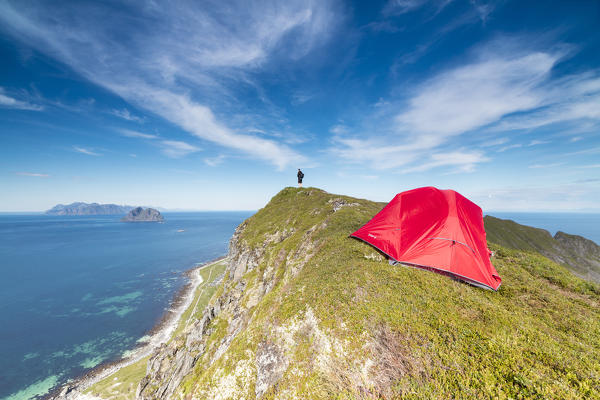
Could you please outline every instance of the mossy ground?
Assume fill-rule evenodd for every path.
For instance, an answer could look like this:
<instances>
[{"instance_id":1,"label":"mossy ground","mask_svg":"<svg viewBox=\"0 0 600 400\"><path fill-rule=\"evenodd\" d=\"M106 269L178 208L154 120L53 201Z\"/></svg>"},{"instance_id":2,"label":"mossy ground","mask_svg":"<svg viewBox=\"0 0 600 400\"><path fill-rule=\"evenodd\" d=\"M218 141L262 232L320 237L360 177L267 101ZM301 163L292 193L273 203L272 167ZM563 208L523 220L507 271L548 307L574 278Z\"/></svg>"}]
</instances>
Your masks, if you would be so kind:
<instances>
[{"instance_id":1,"label":"mossy ground","mask_svg":"<svg viewBox=\"0 0 600 400\"><path fill-rule=\"evenodd\" d=\"M125 400L134 399L136 390L139 383L146 373L146 365L149 357L145 357L137 362L121 369L115 373L100 381L88 388L84 393L94 395L109 400Z\"/></svg>"},{"instance_id":2,"label":"mossy ground","mask_svg":"<svg viewBox=\"0 0 600 400\"><path fill-rule=\"evenodd\" d=\"M597 285L578 279L565 268L535 253L508 249L489 243L496 255L492 261L504 281L498 292L483 290L428 271L389 265L374 248L348 236L382 208L383 204L331 194L312 188L285 188L269 204L248 220L241 239L251 247L262 246L269 235L291 228L295 232L280 243L272 243L266 249L263 263L247 275L247 292L268 267L276 267L274 289L253 308L251 324L233 340L226 354L206 369L201 361L182 385L182 392L199 395L218 383L221 376L234 373L239 366L252 358L260 341L276 340L274 327L287 325L312 310L331 343L341 344L341 353L334 345L328 356L333 362L318 368L319 347L313 331L294 332L295 349L285 354L290 360L289 369L264 398L275 399L295 394L296 398L317 399L402 398L549 399L600 398L600 292ZM305 255L298 252L306 240L311 240L313 256L294 277L289 275L291 261ZM211 324L215 329L208 341L207 353L212 352L225 333L228 315L221 315ZM238 383L246 398L254 398L254 382ZM332 203L335 198L351 204L334 213Z\"/></svg>"},{"instance_id":3,"label":"mossy ground","mask_svg":"<svg viewBox=\"0 0 600 400\"><path fill-rule=\"evenodd\" d=\"M135 398L135 392L139 383L146 373L146 368L149 357L146 357L135 363L123 368L88 388L85 392L102 398L108 400L131 400ZM196 289L193 301L180 318L178 325L171 338L171 340L181 333L190 319L192 320L200 317L209 300L217 289L218 286L212 285L215 279L222 275L226 267L226 261L224 260L208 266L200 270L203 281Z\"/></svg>"}]
</instances>

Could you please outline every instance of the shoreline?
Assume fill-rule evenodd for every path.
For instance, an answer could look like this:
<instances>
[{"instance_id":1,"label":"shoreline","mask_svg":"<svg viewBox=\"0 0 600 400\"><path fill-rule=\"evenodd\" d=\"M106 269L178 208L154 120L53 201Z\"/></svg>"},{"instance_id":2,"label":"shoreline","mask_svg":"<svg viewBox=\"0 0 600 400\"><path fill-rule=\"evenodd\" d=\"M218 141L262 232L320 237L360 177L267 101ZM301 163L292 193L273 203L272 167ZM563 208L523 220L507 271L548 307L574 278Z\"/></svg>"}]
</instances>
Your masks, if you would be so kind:
<instances>
[{"instance_id":1,"label":"shoreline","mask_svg":"<svg viewBox=\"0 0 600 400\"><path fill-rule=\"evenodd\" d=\"M85 374L66 383L48 393L42 399L63 400L85 400L100 399L95 396L82 393L96 383L115 373L121 369L137 362L150 355L161 345L171 339L184 313L192 304L196 290L204 281L199 272L205 268L225 260L227 255L204 263L199 263L194 267L183 272L189 280L182 288L175 293L169 307L158 321L143 337L149 338L132 349L126 352L127 356L115 361L102 363Z\"/></svg>"}]
</instances>

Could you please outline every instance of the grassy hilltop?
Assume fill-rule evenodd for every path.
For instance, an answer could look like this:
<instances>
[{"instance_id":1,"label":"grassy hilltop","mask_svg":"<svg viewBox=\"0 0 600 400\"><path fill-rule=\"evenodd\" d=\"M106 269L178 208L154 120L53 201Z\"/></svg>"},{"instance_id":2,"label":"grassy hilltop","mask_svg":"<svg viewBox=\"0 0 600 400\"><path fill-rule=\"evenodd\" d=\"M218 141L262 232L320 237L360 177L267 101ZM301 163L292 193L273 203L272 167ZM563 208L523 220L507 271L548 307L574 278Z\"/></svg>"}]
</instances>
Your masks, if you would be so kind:
<instances>
[{"instance_id":1,"label":"grassy hilltop","mask_svg":"<svg viewBox=\"0 0 600 400\"><path fill-rule=\"evenodd\" d=\"M600 287L573 275L568 269L535 252L510 249L489 243L496 254L492 261L504 282L497 292L476 288L427 271L391 266L373 247L347 236L371 218L385 204L326 193L316 188L286 188L240 227L233 239L228 270L205 310L202 323L185 331L155 358L144 381L142 398L157 398L170 381L171 398L234 399L367 399L380 398L435 399L489 398L506 399L551 399L600 398ZM175 364L187 355L192 362ZM179 374L184 364L190 368Z\"/></svg>"}]
</instances>

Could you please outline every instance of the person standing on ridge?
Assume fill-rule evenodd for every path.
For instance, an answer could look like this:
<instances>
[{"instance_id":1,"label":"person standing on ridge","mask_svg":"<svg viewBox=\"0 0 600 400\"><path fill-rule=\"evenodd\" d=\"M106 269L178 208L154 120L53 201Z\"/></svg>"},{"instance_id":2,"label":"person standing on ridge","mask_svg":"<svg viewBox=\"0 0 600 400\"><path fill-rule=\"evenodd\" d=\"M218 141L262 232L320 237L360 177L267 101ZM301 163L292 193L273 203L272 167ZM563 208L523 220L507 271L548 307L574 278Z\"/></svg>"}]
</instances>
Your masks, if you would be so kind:
<instances>
[{"instance_id":1,"label":"person standing on ridge","mask_svg":"<svg viewBox=\"0 0 600 400\"><path fill-rule=\"evenodd\" d=\"M303 172L299 169L298 170L297 176L298 180L298 186L301 187L302 187L302 181L304 176Z\"/></svg>"}]
</instances>

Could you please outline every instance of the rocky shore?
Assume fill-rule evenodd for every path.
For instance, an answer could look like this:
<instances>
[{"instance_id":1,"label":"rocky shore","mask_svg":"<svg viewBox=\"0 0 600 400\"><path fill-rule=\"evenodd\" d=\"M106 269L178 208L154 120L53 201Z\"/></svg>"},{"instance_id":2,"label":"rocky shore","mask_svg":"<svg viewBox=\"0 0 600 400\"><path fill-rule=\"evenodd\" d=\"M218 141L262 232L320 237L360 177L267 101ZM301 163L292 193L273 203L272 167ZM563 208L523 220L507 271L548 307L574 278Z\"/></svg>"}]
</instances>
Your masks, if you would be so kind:
<instances>
[{"instance_id":1,"label":"rocky shore","mask_svg":"<svg viewBox=\"0 0 600 400\"><path fill-rule=\"evenodd\" d=\"M200 271L225 259L225 256L188 270L186 274L190 280L174 297L168 310L157 324L148 334L149 339L129 353L127 357L117 361L102 364L80 378L66 384L44 397L53 400L91 400L100 398L83 393L86 389L105 378L153 353L158 348L169 340L175 331L183 314L191 304L194 298L194 294L199 285L203 283Z\"/></svg>"}]
</instances>

